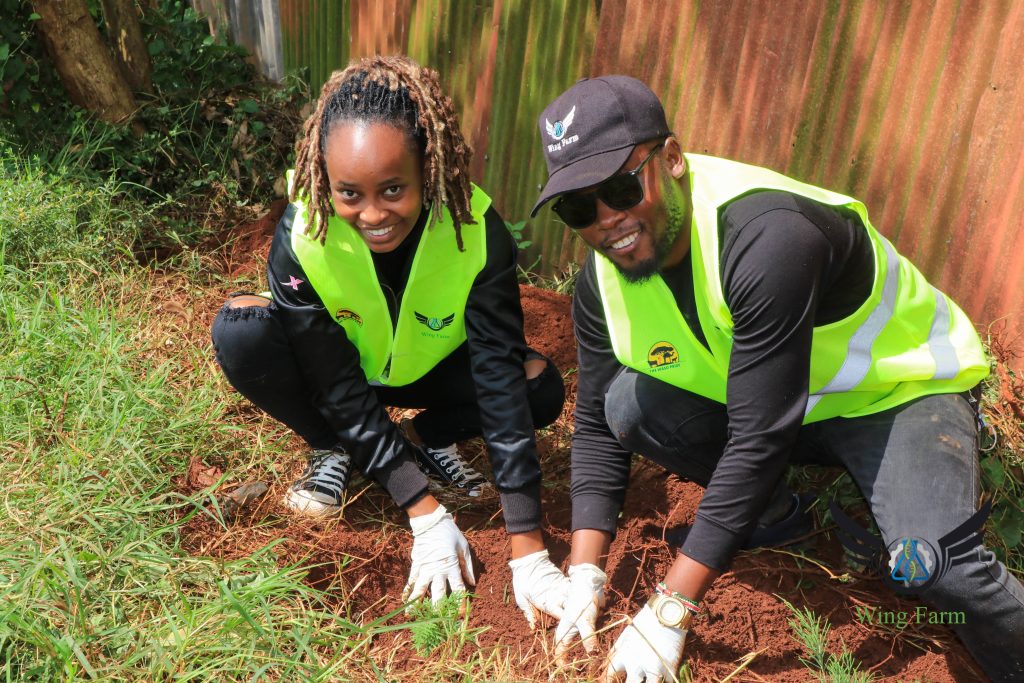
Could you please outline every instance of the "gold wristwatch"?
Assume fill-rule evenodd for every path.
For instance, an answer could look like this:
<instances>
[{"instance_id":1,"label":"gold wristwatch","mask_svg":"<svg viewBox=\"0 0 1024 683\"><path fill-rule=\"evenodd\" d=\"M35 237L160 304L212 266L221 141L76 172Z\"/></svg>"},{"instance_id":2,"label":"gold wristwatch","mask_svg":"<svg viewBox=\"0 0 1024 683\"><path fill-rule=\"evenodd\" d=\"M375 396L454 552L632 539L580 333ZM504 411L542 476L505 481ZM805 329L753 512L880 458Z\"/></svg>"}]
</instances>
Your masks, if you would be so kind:
<instances>
[{"instance_id":1,"label":"gold wristwatch","mask_svg":"<svg viewBox=\"0 0 1024 683\"><path fill-rule=\"evenodd\" d=\"M675 596L654 593L649 599L647 604L652 610L660 623L667 627L688 630L695 613L691 607Z\"/></svg>"}]
</instances>

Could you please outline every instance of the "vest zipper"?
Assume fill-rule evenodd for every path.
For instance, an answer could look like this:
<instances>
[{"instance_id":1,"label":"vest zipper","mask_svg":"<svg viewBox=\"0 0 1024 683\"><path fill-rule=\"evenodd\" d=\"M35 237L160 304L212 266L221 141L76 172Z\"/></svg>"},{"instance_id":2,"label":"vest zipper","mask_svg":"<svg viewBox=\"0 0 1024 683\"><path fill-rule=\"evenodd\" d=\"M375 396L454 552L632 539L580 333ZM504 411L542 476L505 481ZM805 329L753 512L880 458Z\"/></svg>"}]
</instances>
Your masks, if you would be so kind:
<instances>
[{"instance_id":1,"label":"vest zipper","mask_svg":"<svg viewBox=\"0 0 1024 683\"><path fill-rule=\"evenodd\" d=\"M382 290L385 294L392 326L392 340L394 340L394 336L397 331L397 321L399 313L398 297L392 288L388 284L381 283ZM392 358L391 353L389 352L381 377L386 381L390 374L390 369Z\"/></svg>"},{"instance_id":2,"label":"vest zipper","mask_svg":"<svg viewBox=\"0 0 1024 683\"><path fill-rule=\"evenodd\" d=\"M399 312L398 297L392 288L388 284L381 283L382 291L385 292L388 305L389 313L391 319L393 334L397 328L397 320Z\"/></svg>"}]
</instances>

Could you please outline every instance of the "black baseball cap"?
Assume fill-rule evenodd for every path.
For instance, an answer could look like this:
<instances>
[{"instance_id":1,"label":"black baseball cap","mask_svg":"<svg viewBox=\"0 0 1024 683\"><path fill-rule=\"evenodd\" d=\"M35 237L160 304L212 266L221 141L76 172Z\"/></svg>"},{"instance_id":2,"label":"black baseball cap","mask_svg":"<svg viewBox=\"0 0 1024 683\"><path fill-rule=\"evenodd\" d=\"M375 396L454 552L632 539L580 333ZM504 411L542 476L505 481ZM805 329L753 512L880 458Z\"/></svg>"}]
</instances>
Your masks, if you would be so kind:
<instances>
[{"instance_id":1,"label":"black baseball cap","mask_svg":"<svg viewBox=\"0 0 1024 683\"><path fill-rule=\"evenodd\" d=\"M531 213L534 217L543 204L559 195L601 183L619 170L638 143L670 135L663 107L657 96L642 81L620 74L580 80L546 107L539 118L539 126L549 177Z\"/></svg>"}]
</instances>

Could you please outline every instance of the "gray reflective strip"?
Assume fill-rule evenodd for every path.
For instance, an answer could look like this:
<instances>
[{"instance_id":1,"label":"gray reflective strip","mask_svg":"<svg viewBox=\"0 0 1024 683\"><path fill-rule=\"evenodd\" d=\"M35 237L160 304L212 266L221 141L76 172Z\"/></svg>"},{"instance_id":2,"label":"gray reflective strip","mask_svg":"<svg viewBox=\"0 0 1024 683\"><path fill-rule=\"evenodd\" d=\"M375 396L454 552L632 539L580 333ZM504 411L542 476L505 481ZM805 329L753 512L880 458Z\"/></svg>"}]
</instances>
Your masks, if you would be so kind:
<instances>
[{"instance_id":1,"label":"gray reflective strip","mask_svg":"<svg viewBox=\"0 0 1024 683\"><path fill-rule=\"evenodd\" d=\"M880 240L884 246L886 257L886 271L881 300L851 337L846 356L841 367L834 377L816 393L810 395L805 410L805 416L809 414L825 394L848 391L858 386L870 369L872 346L893 315L899 282L899 256L888 240L879 235Z\"/></svg>"},{"instance_id":2,"label":"gray reflective strip","mask_svg":"<svg viewBox=\"0 0 1024 683\"><path fill-rule=\"evenodd\" d=\"M949 334L950 330L950 309L945 296L939 291L932 287L936 300L936 309L928 340L930 352L935 363L936 369L933 379L954 379L960 372L960 363Z\"/></svg>"}]
</instances>

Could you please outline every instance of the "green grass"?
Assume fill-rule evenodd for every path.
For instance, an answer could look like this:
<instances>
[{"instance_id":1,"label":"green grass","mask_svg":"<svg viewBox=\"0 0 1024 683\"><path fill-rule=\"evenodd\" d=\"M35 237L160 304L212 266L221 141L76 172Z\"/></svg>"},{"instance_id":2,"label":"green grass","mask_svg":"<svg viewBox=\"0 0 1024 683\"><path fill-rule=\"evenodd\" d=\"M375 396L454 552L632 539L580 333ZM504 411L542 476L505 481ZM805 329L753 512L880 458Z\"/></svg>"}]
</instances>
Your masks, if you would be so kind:
<instances>
[{"instance_id":1,"label":"green grass","mask_svg":"<svg viewBox=\"0 0 1024 683\"><path fill-rule=\"evenodd\" d=\"M508 652L463 649L478 633L456 614L403 615L400 609L356 622L331 588L317 591L305 580L310 566L283 564L274 542L232 561L192 555L184 545L184 528L198 514L217 519L217 511L204 508L205 492L184 496L177 481L193 457L223 465L225 479L265 467L288 446L281 430L265 434L225 415L233 400L211 363L206 340L179 338L155 312L166 293L161 277L125 257L135 229L152 215L153 208L125 199L113 183L87 189L72 177L51 174L26 164L7 162L0 173L0 379L0 633L0 681L225 681L506 680L515 665ZM213 287L229 291L236 282L221 282L195 250L185 249L162 265L175 270L173 293ZM427 635L434 652L422 663L398 659L382 635L399 629Z\"/></svg>"},{"instance_id":2,"label":"green grass","mask_svg":"<svg viewBox=\"0 0 1024 683\"><path fill-rule=\"evenodd\" d=\"M13 274L23 280L26 276L25 270L31 267L34 277L44 273L46 281L59 282L72 271L91 272L117 258L123 247L136 241L140 224L152 212L137 205L127 206L119 200L120 186L112 182L84 188L64 173L53 175L37 163L16 158L0 150L0 266L19 270Z\"/></svg>"},{"instance_id":3,"label":"green grass","mask_svg":"<svg viewBox=\"0 0 1024 683\"><path fill-rule=\"evenodd\" d=\"M0 415L0 480L5 482L3 502L6 513L0 525L0 666L8 680L65 680L82 677L110 680L207 680L217 674L230 678L310 676L337 667L345 652L327 646L339 640L367 640L377 628L349 624L319 605L319 596L303 583L304 570L278 567L270 548L237 562L219 564L208 559L189 557L179 546L178 528L201 508L174 492L171 476L181 471L190 455L214 452L232 438L229 430L208 417L217 414L219 397L211 382L195 385L186 396L175 390L173 363L150 364L134 339L139 329L119 310L95 295L98 284L132 286L133 273L121 272L68 281L60 290L32 283L34 273L21 272L25 286L2 292L0 390L8 398Z\"/></svg>"},{"instance_id":4,"label":"green grass","mask_svg":"<svg viewBox=\"0 0 1024 683\"><path fill-rule=\"evenodd\" d=\"M367 624L352 624L326 605L321 594L304 583L305 568L279 567L272 545L236 562L189 556L181 546L180 528L194 515L204 514L200 496L188 499L176 493L173 478L183 472L189 458L237 449L237 427L221 419L223 396L214 377L180 368L205 368L200 349L187 350L173 360L155 353L145 333L152 320L142 304L150 293L150 273L108 256L113 251L105 235L124 236L124 215L113 212L107 199L117 188L88 191L23 167L8 171L1 180L0 249L4 285L0 292L0 473L2 485L0 525L0 681L125 680L344 680L348 672L373 669L365 652L374 635L397 627L385 625L392 613Z\"/></svg>"}]
</instances>

